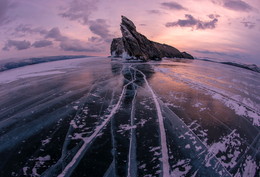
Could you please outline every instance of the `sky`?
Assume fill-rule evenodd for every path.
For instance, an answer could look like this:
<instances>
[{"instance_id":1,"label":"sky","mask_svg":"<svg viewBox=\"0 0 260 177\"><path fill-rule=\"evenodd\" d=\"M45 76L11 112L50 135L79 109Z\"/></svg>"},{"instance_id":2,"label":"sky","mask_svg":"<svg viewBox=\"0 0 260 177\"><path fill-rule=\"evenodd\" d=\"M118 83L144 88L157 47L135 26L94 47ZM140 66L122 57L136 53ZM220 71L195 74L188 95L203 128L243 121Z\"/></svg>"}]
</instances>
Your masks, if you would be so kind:
<instances>
[{"instance_id":1,"label":"sky","mask_svg":"<svg viewBox=\"0 0 260 177\"><path fill-rule=\"evenodd\" d=\"M17 58L39 57L61 55L77 55L106 56L110 55L110 45L113 38L122 36L120 30L121 15L125 16L134 22L137 28L137 31L143 34L149 39L154 41L171 45L182 51L186 51L196 57L209 58L247 63L260 65L260 0L181 0L183 1L171 0L73 0L0 0L0 60L6 59L11 60Z\"/></svg>"}]
</instances>

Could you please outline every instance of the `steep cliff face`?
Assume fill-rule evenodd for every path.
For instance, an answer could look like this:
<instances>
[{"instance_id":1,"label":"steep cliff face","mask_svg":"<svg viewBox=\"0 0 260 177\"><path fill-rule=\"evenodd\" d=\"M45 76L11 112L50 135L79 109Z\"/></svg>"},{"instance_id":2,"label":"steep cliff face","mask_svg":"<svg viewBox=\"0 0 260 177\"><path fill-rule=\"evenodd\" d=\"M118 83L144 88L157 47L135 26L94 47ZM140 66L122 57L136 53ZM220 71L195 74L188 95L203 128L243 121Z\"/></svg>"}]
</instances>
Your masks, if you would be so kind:
<instances>
[{"instance_id":1,"label":"steep cliff face","mask_svg":"<svg viewBox=\"0 0 260 177\"><path fill-rule=\"evenodd\" d=\"M164 57L170 57L186 58L193 59L193 57L185 52L182 53L177 49L171 46L154 42L148 39L143 35L138 32L137 33L136 27L132 21L127 18L123 16L122 15L122 19L121 26L120 24L122 34L122 38L114 38L111 44L111 55L114 57L122 57L127 56L134 59L140 59L145 61L152 60L159 60Z\"/></svg>"},{"instance_id":2,"label":"steep cliff face","mask_svg":"<svg viewBox=\"0 0 260 177\"><path fill-rule=\"evenodd\" d=\"M111 56L116 57L122 57L122 53L124 52L124 47L123 43L122 38L114 38L112 41L110 49L111 53Z\"/></svg>"}]
</instances>

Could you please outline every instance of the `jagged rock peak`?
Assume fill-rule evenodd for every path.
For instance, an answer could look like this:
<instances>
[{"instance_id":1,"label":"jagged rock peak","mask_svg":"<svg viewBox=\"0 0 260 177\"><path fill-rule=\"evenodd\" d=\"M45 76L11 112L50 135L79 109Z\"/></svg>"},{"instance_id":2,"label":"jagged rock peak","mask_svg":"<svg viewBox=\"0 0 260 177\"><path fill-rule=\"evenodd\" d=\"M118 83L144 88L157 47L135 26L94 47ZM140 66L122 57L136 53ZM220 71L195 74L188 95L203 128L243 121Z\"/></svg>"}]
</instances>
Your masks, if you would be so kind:
<instances>
[{"instance_id":1,"label":"jagged rock peak","mask_svg":"<svg viewBox=\"0 0 260 177\"><path fill-rule=\"evenodd\" d=\"M122 25L127 27L129 29L136 30L136 27L133 22L126 17L125 16L121 16L122 20L121 25L122 27Z\"/></svg>"},{"instance_id":2,"label":"jagged rock peak","mask_svg":"<svg viewBox=\"0 0 260 177\"><path fill-rule=\"evenodd\" d=\"M113 57L120 57L128 59L140 59L145 61L152 60L159 60L164 57L173 58L175 57L180 58L186 58L193 59L193 57L189 54L185 52L181 52L177 49L171 46L154 42L148 39L143 35L141 33L137 32L136 27L133 22L126 17L125 16L121 16L122 20L120 27L122 35L122 37L120 38L114 38L111 44L110 50L112 58Z\"/></svg>"}]
</instances>

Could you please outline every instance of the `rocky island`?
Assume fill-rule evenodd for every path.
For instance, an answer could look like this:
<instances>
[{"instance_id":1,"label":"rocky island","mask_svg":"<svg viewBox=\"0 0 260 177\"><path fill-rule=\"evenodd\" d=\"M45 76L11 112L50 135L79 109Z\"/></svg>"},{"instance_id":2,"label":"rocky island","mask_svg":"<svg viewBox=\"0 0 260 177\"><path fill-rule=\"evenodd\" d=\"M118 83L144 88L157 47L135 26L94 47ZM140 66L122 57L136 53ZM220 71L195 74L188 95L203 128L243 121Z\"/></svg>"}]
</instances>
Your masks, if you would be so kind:
<instances>
[{"instance_id":1,"label":"rocky island","mask_svg":"<svg viewBox=\"0 0 260 177\"><path fill-rule=\"evenodd\" d=\"M120 27L121 27L122 37L120 38L114 38L111 44L110 50L112 58L113 57L120 57L130 59L140 59L144 61L155 60L160 60L164 57L173 58L179 58L194 59L192 55L191 55L186 52L181 52L177 49L173 47L166 44L162 44L150 40L145 36L138 32L137 33L136 27L133 22L124 16L122 16L122 21Z\"/></svg>"}]
</instances>

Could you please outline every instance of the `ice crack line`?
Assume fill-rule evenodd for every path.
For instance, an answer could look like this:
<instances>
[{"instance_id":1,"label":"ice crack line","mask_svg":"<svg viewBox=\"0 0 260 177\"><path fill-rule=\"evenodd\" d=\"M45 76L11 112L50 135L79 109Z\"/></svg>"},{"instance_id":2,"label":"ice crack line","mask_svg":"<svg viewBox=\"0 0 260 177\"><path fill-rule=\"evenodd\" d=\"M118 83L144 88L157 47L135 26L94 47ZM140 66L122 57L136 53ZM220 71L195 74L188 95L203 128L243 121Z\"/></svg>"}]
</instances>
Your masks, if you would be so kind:
<instances>
[{"instance_id":1,"label":"ice crack line","mask_svg":"<svg viewBox=\"0 0 260 177\"><path fill-rule=\"evenodd\" d=\"M135 106L136 90L132 101L131 116L131 127L130 138L130 142L128 158L128 177L133 177L137 176L136 158L136 144L135 129L134 124L135 110ZM132 80L136 81L136 72L134 69L134 76L132 76Z\"/></svg>"},{"instance_id":2,"label":"ice crack line","mask_svg":"<svg viewBox=\"0 0 260 177\"><path fill-rule=\"evenodd\" d=\"M214 94L217 94L221 96L222 97L218 98L217 99L222 102L228 107L236 112L236 109L234 109L238 106L242 106L247 109L241 113L237 114L240 115L242 115L242 118L246 121L250 123L253 123L253 125L259 126L259 118L260 112L252 107L252 106L247 105L241 101L238 100L232 97L228 94L215 89L210 88L206 86L203 84L194 83L193 81L188 78L183 77L183 75L177 75L177 77L175 73L175 75L170 75L171 80L172 79L176 78L188 85L190 86L194 86L195 89L200 88L198 89L204 90L210 94L212 96L214 96ZM236 105L229 103L229 100L233 101ZM244 117L249 117L253 118L252 121ZM165 74L165 72L163 70L159 69L160 72ZM252 116L253 115L254 115L257 114L254 119Z\"/></svg>"},{"instance_id":3,"label":"ice crack line","mask_svg":"<svg viewBox=\"0 0 260 177\"><path fill-rule=\"evenodd\" d=\"M102 124L97 127L96 128L93 134L89 137L83 139L83 144L73 158L70 163L68 163L62 173L57 176L60 177L70 176L73 171L77 166L83 157L89 146L97 136L100 132L107 124L117 111L120 107L123 97L124 96L126 91L126 87L134 82L135 81L132 81L130 82L124 86L119 99L116 105L111 111L109 115L107 117L102 123Z\"/></svg>"},{"instance_id":4,"label":"ice crack line","mask_svg":"<svg viewBox=\"0 0 260 177\"><path fill-rule=\"evenodd\" d=\"M153 90L149 84L144 73L139 70L132 67L131 67L132 69L137 71L141 74L142 74L146 84L149 90L152 94L154 102L156 106L157 114L159 122L160 134L161 143L162 155L163 172L163 176L165 177L169 177L170 175L170 169L168 153L167 143L166 139L166 135L163 118L161 109L159 104L158 99Z\"/></svg>"},{"instance_id":5,"label":"ice crack line","mask_svg":"<svg viewBox=\"0 0 260 177\"><path fill-rule=\"evenodd\" d=\"M183 126L185 126L182 128L187 128L187 129L186 133L191 133L191 137L192 135L199 144L200 142L200 146L204 147L206 150L207 151L203 150L200 155L197 156L201 156L205 151L207 154L208 157L209 155L210 159L212 159L216 161L218 165L222 165L221 166L228 176L232 176L227 169L223 166L221 162L216 156L216 154L209 152L209 148L207 144L204 144L203 140L202 142L201 140L193 131L193 130L184 123L183 120L182 120L170 109L169 108L167 105L164 105L164 108L167 109L167 114L170 114L174 119L178 120L179 123ZM164 104L161 101L161 100L158 99L161 104ZM204 163L206 162L206 158L203 162Z\"/></svg>"}]
</instances>

